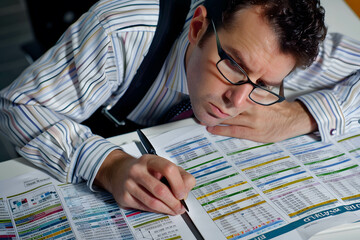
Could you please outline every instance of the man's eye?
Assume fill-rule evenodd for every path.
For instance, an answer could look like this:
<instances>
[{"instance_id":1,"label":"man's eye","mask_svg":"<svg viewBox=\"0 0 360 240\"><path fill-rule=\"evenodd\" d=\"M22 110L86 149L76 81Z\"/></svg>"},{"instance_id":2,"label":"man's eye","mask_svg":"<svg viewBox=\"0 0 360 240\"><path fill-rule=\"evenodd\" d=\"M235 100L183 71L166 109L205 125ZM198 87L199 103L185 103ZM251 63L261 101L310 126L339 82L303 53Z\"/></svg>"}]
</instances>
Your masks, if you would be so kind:
<instances>
[{"instance_id":1,"label":"man's eye","mask_svg":"<svg viewBox=\"0 0 360 240\"><path fill-rule=\"evenodd\" d=\"M265 82L260 79L259 79L256 84L261 87L265 89L269 90L273 89L273 86L268 86L270 85L265 84Z\"/></svg>"},{"instance_id":2,"label":"man's eye","mask_svg":"<svg viewBox=\"0 0 360 240\"><path fill-rule=\"evenodd\" d=\"M232 61L228 60L229 61L226 61L228 68L232 70L233 71L240 71L237 64Z\"/></svg>"}]
</instances>

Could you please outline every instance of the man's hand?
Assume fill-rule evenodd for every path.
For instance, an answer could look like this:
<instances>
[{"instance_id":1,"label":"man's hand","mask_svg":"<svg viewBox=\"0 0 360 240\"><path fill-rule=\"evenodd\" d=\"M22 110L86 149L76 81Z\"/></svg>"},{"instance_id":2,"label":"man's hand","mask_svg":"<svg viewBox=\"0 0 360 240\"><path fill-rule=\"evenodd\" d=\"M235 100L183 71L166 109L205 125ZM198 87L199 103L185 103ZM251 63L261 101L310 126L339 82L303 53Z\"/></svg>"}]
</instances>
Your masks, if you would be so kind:
<instances>
[{"instance_id":1,"label":"man's hand","mask_svg":"<svg viewBox=\"0 0 360 240\"><path fill-rule=\"evenodd\" d=\"M195 185L195 178L184 170L168 160L155 155L151 155L147 154L137 159L119 150L111 152L99 169L95 180L95 184L109 191L114 197L120 207L125 208L133 208L148 211L168 214L173 215L181 214L186 211L179 200L186 198L188 193ZM171 189L160 181L163 176L168 180Z\"/></svg>"},{"instance_id":2,"label":"man's hand","mask_svg":"<svg viewBox=\"0 0 360 240\"><path fill-rule=\"evenodd\" d=\"M286 101L269 106L255 105L249 110L240 114L234 118L225 121L222 123L229 126L216 126L207 128L208 131L213 134L233 137L247 139L260 142L275 142L303 134L309 133L316 130L317 126L316 122L303 104L299 101L289 102Z\"/></svg>"}]
</instances>

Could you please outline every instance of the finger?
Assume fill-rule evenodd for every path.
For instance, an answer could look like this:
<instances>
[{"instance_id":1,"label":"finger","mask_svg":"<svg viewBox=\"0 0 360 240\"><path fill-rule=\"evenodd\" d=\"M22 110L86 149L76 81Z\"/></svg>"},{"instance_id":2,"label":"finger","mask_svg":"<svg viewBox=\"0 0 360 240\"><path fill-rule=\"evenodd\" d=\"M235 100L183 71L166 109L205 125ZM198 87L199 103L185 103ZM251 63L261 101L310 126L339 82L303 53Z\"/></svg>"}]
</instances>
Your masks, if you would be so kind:
<instances>
[{"instance_id":1,"label":"finger","mask_svg":"<svg viewBox=\"0 0 360 240\"><path fill-rule=\"evenodd\" d=\"M251 128L241 126L229 125L227 126L219 126L207 127L207 131L208 131L213 134L218 135L233 137L237 138L241 138L250 139L254 137L250 134L254 133Z\"/></svg>"},{"instance_id":2,"label":"finger","mask_svg":"<svg viewBox=\"0 0 360 240\"><path fill-rule=\"evenodd\" d=\"M157 211L148 207L139 200L138 199L134 197L129 194L129 197L127 197L129 204L126 204L122 203L122 204L118 202L118 204L121 208L126 209L136 209L144 211L153 212L157 212Z\"/></svg>"},{"instance_id":3,"label":"finger","mask_svg":"<svg viewBox=\"0 0 360 240\"><path fill-rule=\"evenodd\" d=\"M139 196L139 200L137 197L133 196L131 196L132 198L132 204L131 208L137 209L145 211L159 213L171 215L175 215L178 213L176 213L169 208L165 204L160 201L159 205L153 204L146 202L143 197ZM162 203L162 207L161 205Z\"/></svg>"},{"instance_id":4,"label":"finger","mask_svg":"<svg viewBox=\"0 0 360 240\"><path fill-rule=\"evenodd\" d=\"M183 198L186 199L189 191L191 191L191 189L193 189L196 183L196 181L195 177L183 169L184 168L179 167L179 171L183 180L185 184L185 186L187 190L186 196Z\"/></svg>"},{"instance_id":5,"label":"finger","mask_svg":"<svg viewBox=\"0 0 360 240\"><path fill-rule=\"evenodd\" d=\"M249 116L247 113L242 113L242 114L235 116L237 117L230 118L221 123L224 124L233 125L246 126L252 126L250 125L254 122L253 121L250 114Z\"/></svg>"},{"instance_id":6,"label":"finger","mask_svg":"<svg viewBox=\"0 0 360 240\"><path fill-rule=\"evenodd\" d=\"M181 174L180 173L178 166L171 162L163 158L158 158L162 160L160 161L153 161L149 162L149 167L161 173L162 176L165 177L168 183L172 193L177 200L180 200L184 198L187 192L187 189L184 182Z\"/></svg>"},{"instance_id":7,"label":"finger","mask_svg":"<svg viewBox=\"0 0 360 240\"><path fill-rule=\"evenodd\" d=\"M135 183L131 181L127 181L125 190L123 191L117 192L117 193L113 195L116 201L121 208L128 209L137 209L145 211L154 211L156 210L152 209L136 198L131 194L133 194L140 189L136 187L136 183ZM136 194L134 195L138 195L140 194Z\"/></svg>"},{"instance_id":8,"label":"finger","mask_svg":"<svg viewBox=\"0 0 360 240\"><path fill-rule=\"evenodd\" d=\"M152 172L154 173L150 173L157 179L160 180L162 177L161 173L157 172Z\"/></svg>"},{"instance_id":9,"label":"finger","mask_svg":"<svg viewBox=\"0 0 360 240\"><path fill-rule=\"evenodd\" d=\"M167 186L158 179L153 176L153 175L144 173L142 177L137 179L139 185L143 187L149 194L159 201L160 201L164 204L169 208L175 213L178 214L182 213L184 209L179 201L173 194L169 187ZM148 198L144 199L144 201L148 201L147 206L152 207L157 207L157 202L153 200L155 199L149 199ZM154 204L154 206L151 205Z\"/></svg>"},{"instance_id":10,"label":"finger","mask_svg":"<svg viewBox=\"0 0 360 240\"><path fill-rule=\"evenodd\" d=\"M162 201L153 195L153 194L143 187L134 182L130 183L132 184L128 184L128 188L129 190L127 194L127 198L124 200L126 201L123 205L127 206L125 207L130 207L147 211L163 213L173 215L180 214L172 209Z\"/></svg>"}]
</instances>

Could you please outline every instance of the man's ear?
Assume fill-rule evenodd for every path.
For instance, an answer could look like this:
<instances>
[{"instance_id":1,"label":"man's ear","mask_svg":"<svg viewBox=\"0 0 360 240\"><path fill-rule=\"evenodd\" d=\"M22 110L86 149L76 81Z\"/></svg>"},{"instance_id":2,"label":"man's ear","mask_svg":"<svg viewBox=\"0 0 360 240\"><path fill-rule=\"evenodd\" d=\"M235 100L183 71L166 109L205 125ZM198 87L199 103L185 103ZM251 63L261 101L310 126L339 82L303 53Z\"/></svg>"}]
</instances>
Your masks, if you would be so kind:
<instances>
[{"instance_id":1,"label":"man's ear","mask_svg":"<svg viewBox=\"0 0 360 240\"><path fill-rule=\"evenodd\" d=\"M190 43L196 45L206 31L208 24L208 22L206 16L207 16L207 12L206 8L202 5L199 5L201 6L197 7L191 20L189 30L188 36L189 40Z\"/></svg>"}]
</instances>

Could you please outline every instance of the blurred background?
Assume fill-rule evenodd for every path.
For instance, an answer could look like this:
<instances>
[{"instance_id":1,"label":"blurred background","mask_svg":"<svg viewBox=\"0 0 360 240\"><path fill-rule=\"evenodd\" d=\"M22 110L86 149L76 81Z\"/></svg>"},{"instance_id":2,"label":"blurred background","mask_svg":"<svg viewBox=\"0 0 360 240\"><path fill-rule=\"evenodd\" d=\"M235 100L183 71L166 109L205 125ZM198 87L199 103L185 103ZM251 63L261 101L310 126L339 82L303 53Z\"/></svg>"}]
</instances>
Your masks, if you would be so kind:
<instances>
[{"instance_id":1,"label":"blurred background","mask_svg":"<svg viewBox=\"0 0 360 240\"><path fill-rule=\"evenodd\" d=\"M48 0L0 0L0 90L9 85L20 73L46 50L53 45L69 25L77 19L94 4L97 0L63 0L55 2ZM347 19L352 20L359 17L355 13L360 14L360 0L320 0L326 11L326 21L329 26L329 31L339 31L345 34L359 39L360 33L360 29L347 24ZM0 134L0 161L18 157L12 145ZM342 6L346 3L347 7Z\"/></svg>"},{"instance_id":2,"label":"blurred background","mask_svg":"<svg viewBox=\"0 0 360 240\"><path fill-rule=\"evenodd\" d=\"M55 2L48 0L0 0L0 90L7 86L28 66L56 42L68 26L81 16L82 13L87 11L97 0L63 0ZM0 161L18 157L12 145L0 133Z\"/></svg>"}]
</instances>

